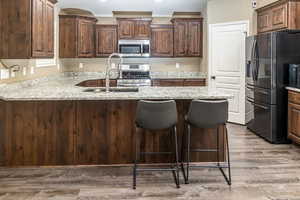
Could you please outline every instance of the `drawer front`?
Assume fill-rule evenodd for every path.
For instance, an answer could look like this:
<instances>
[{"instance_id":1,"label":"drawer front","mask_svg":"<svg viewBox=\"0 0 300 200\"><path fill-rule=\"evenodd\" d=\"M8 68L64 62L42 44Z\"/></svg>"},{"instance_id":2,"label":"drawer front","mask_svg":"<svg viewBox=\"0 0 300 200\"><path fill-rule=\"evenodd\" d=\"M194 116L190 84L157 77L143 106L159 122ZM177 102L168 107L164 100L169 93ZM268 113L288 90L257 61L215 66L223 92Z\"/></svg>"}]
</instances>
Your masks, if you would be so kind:
<instances>
[{"instance_id":1,"label":"drawer front","mask_svg":"<svg viewBox=\"0 0 300 200\"><path fill-rule=\"evenodd\" d=\"M291 91L289 91L288 96L289 102L296 104L300 104L300 93L295 92Z\"/></svg>"},{"instance_id":2,"label":"drawer front","mask_svg":"<svg viewBox=\"0 0 300 200\"><path fill-rule=\"evenodd\" d=\"M184 82L184 86L205 86L206 84L206 80L204 79L186 79Z\"/></svg>"},{"instance_id":3,"label":"drawer front","mask_svg":"<svg viewBox=\"0 0 300 200\"><path fill-rule=\"evenodd\" d=\"M274 30L279 29L283 29L288 27L288 4L284 4L273 8L271 12L272 12L272 29Z\"/></svg>"},{"instance_id":4,"label":"drawer front","mask_svg":"<svg viewBox=\"0 0 300 200\"><path fill-rule=\"evenodd\" d=\"M288 106L288 131L289 137L293 139L294 138L299 138L300 140L300 105L294 104L293 103L289 103Z\"/></svg>"}]
</instances>

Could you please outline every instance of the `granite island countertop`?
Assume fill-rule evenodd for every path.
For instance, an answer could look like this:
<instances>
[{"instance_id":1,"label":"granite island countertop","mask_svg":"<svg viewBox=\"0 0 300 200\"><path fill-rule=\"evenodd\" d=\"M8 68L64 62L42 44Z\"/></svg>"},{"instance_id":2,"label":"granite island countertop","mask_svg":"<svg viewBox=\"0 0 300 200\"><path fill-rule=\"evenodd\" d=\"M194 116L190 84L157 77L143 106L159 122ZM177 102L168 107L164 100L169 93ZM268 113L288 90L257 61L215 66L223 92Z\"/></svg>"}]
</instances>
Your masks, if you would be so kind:
<instances>
[{"instance_id":1,"label":"granite island countertop","mask_svg":"<svg viewBox=\"0 0 300 200\"><path fill-rule=\"evenodd\" d=\"M138 92L111 92L107 93L103 92L97 93L83 91L88 87L80 87L75 85L86 80L96 79L100 77L92 75L88 76L80 76L76 78L64 76L58 76L54 78L44 79L31 84L9 84L0 86L0 99L7 101L52 101L75 100L134 100L147 99L151 100L158 99L222 99L233 97L229 94L214 91L206 87L141 87Z\"/></svg>"}]
</instances>

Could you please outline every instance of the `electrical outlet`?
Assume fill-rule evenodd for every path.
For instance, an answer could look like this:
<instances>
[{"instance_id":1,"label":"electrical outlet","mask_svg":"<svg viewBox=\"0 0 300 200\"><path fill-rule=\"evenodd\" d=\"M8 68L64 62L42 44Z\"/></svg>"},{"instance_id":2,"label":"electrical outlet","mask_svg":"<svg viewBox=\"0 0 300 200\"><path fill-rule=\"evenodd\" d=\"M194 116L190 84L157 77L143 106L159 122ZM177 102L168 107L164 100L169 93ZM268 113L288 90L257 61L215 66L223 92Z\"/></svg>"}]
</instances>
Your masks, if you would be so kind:
<instances>
[{"instance_id":1,"label":"electrical outlet","mask_svg":"<svg viewBox=\"0 0 300 200\"><path fill-rule=\"evenodd\" d=\"M34 71L34 67L31 67L30 69L30 73L32 74L36 73Z\"/></svg>"},{"instance_id":2,"label":"electrical outlet","mask_svg":"<svg viewBox=\"0 0 300 200\"><path fill-rule=\"evenodd\" d=\"M57 64L57 69L60 70L60 63Z\"/></svg>"},{"instance_id":3,"label":"electrical outlet","mask_svg":"<svg viewBox=\"0 0 300 200\"><path fill-rule=\"evenodd\" d=\"M180 69L181 65L180 67L180 63L176 63L176 69Z\"/></svg>"},{"instance_id":4,"label":"electrical outlet","mask_svg":"<svg viewBox=\"0 0 300 200\"><path fill-rule=\"evenodd\" d=\"M83 64L84 63L79 63L79 69L82 69L84 67Z\"/></svg>"},{"instance_id":5,"label":"electrical outlet","mask_svg":"<svg viewBox=\"0 0 300 200\"><path fill-rule=\"evenodd\" d=\"M255 8L257 7L257 0L252 0L252 7Z\"/></svg>"},{"instance_id":6,"label":"electrical outlet","mask_svg":"<svg viewBox=\"0 0 300 200\"><path fill-rule=\"evenodd\" d=\"M0 72L0 78L1 80L6 79L10 78L9 77L9 70L5 69L1 69Z\"/></svg>"},{"instance_id":7,"label":"electrical outlet","mask_svg":"<svg viewBox=\"0 0 300 200\"><path fill-rule=\"evenodd\" d=\"M23 76L26 76L27 72L27 68L25 67L23 67Z\"/></svg>"}]
</instances>

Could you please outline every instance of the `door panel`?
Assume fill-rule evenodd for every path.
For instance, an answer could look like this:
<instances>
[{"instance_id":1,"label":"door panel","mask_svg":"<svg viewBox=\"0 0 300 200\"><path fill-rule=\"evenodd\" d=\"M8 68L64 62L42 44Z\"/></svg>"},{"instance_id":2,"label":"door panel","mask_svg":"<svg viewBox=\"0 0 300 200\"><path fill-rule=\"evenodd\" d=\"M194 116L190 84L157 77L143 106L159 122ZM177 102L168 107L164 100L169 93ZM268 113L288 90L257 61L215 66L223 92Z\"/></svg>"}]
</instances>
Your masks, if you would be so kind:
<instances>
[{"instance_id":1,"label":"door panel","mask_svg":"<svg viewBox=\"0 0 300 200\"><path fill-rule=\"evenodd\" d=\"M216 24L211 26L210 31L210 75L214 78L210 80L209 85L212 89L229 94L233 94L233 99L229 99L229 121L242 124L245 124L245 55L245 33L248 27L247 23L236 23L231 24Z\"/></svg>"},{"instance_id":2,"label":"door panel","mask_svg":"<svg viewBox=\"0 0 300 200\"><path fill-rule=\"evenodd\" d=\"M118 20L118 27L119 39L133 39L135 34L135 21L131 20L120 20L122 19Z\"/></svg>"},{"instance_id":3,"label":"door panel","mask_svg":"<svg viewBox=\"0 0 300 200\"><path fill-rule=\"evenodd\" d=\"M270 31L272 29L271 18L271 13L268 9L267 11L262 12L258 14L258 31L259 33L264 32Z\"/></svg>"},{"instance_id":4,"label":"door panel","mask_svg":"<svg viewBox=\"0 0 300 200\"><path fill-rule=\"evenodd\" d=\"M279 6L272 9L272 29L274 30L279 29L283 29L288 27L288 4L284 4L284 5Z\"/></svg>"},{"instance_id":5,"label":"door panel","mask_svg":"<svg viewBox=\"0 0 300 200\"><path fill-rule=\"evenodd\" d=\"M186 56L187 52L187 32L188 27L186 22L175 22L174 25L174 51L175 57L181 57Z\"/></svg>"},{"instance_id":6,"label":"door panel","mask_svg":"<svg viewBox=\"0 0 300 200\"><path fill-rule=\"evenodd\" d=\"M54 57L54 20L54 5L48 1L46 1L46 13L45 30L45 36L46 40L44 41L45 43L45 50L47 57Z\"/></svg>"},{"instance_id":7,"label":"door panel","mask_svg":"<svg viewBox=\"0 0 300 200\"><path fill-rule=\"evenodd\" d=\"M94 24L93 22L89 20L79 19L78 24L78 57L93 57L94 55Z\"/></svg>"},{"instance_id":8,"label":"door panel","mask_svg":"<svg viewBox=\"0 0 300 200\"><path fill-rule=\"evenodd\" d=\"M173 35L173 27L171 26L167 27L163 26L155 26L157 27L152 27L152 31L151 36L152 37L151 42L151 56L166 57L172 57L173 55L173 42L174 44Z\"/></svg>"},{"instance_id":9,"label":"door panel","mask_svg":"<svg viewBox=\"0 0 300 200\"><path fill-rule=\"evenodd\" d=\"M96 28L96 56L107 56L111 54L117 52L117 26L111 25L98 25Z\"/></svg>"},{"instance_id":10,"label":"door panel","mask_svg":"<svg viewBox=\"0 0 300 200\"><path fill-rule=\"evenodd\" d=\"M146 21L138 20L137 22L136 20L135 27L135 39L150 39L150 35L151 31L150 26L151 22L150 21Z\"/></svg>"},{"instance_id":11,"label":"door panel","mask_svg":"<svg viewBox=\"0 0 300 200\"><path fill-rule=\"evenodd\" d=\"M189 28L188 29L189 33L188 48L188 55L191 56L202 56L202 35L202 22L189 22L188 24Z\"/></svg>"},{"instance_id":12,"label":"door panel","mask_svg":"<svg viewBox=\"0 0 300 200\"><path fill-rule=\"evenodd\" d=\"M45 22L46 22L45 18L46 10L46 1L44 0L35 0L34 2L33 0L32 23L32 56L35 57L44 57L45 55L45 50L46 48L45 44L46 38L46 34L48 34L45 30L46 26Z\"/></svg>"}]
</instances>

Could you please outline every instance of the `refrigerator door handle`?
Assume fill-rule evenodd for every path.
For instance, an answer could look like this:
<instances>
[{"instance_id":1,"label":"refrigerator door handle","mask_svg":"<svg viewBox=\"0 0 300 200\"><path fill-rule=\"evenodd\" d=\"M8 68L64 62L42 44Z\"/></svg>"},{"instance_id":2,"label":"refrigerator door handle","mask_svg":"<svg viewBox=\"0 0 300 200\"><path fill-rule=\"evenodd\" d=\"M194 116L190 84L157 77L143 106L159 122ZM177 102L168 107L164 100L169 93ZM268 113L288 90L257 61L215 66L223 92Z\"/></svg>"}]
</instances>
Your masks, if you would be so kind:
<instances>
[{"instance_id":1,"label":"refrigerator door handle","mask_svg":"<svg viewBox=\"0 0 300 200\"><path fill-rule=\"evenodd\" d=\"M252 80L255 81L256 79L256 73L255 73L257 62L256 57L257 59L256 52L257 41L255 38L255 40L252 47L252 55L251 53L252 58L251 59L255 65L255 68L254 65L252 65Z\"/></svg>"}]
</instances>

